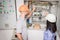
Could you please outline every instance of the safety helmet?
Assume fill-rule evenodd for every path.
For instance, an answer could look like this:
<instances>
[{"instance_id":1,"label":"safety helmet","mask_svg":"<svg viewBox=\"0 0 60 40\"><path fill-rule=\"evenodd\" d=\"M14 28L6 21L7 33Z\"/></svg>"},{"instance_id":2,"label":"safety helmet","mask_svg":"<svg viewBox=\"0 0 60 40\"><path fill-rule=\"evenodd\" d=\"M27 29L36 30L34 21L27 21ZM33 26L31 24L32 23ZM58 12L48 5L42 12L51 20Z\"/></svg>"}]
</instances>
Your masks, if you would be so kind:
<instances>
[{"instance_id":1,"label":"safety helmet","mask_svg":"<svg viewBox=\"0 0 60 40\"><path fill-rule=\"evenodd\" d=\"M47 20L50 22L56 22L56 16L53 14L49 14L45 17L46 19Z\"/></svg>"}]
</instances>

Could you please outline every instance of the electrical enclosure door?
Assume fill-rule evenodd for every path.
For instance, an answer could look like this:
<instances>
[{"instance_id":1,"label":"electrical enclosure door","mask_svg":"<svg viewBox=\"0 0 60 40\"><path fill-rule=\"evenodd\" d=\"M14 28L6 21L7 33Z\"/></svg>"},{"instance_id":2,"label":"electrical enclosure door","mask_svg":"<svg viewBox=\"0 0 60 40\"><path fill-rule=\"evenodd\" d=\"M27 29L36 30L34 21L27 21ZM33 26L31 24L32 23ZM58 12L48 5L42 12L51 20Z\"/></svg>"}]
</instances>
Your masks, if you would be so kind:
<instances>
[{"instance_id":1,"label":"electrical enclosure door","mask_svg":"<svg viewBox=\"0 0 60 40\"><path fill-rule=\"evenodd\" d=\"M15 27L16 23L16 14L15 11L16 13L15 8L15 0L0 0L0 29L11 29Z\"/></svg>"}]
</instances>

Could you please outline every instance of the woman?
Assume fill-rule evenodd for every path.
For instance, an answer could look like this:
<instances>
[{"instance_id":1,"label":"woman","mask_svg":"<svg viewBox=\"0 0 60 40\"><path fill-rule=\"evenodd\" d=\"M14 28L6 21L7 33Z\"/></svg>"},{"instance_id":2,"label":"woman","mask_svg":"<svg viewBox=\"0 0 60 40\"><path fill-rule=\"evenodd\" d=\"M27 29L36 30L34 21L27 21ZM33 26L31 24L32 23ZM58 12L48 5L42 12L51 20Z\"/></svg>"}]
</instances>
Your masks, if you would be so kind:
<instances>
[{"instance_id":1,"label":"woman","mask_svg":"<svg viewBox=\"0 0 60 40\"><path fill-rule=\"evenodd\" d=\"M54 14L48 14L46 17L47 21L47 25L46 30L44 34L44 40L56 40L56 33L55 32L57 31L56 22L56 18Z\"/></svg>"},{"instance_id":2,"label":"woman","mask_svg":"<svg viewBox=\"0 0 60 40\"><path fill-rule=\"evenodd\" d=\"M21 13L20 18L17 23L16 32L16 34L19 40L27 40L27 32L26 19L27 19L31 16L32 12L36 9L34 7L32 11L31 10L31 13L26 5L21 5L19 8L19 12Z\"/></svg>"}]
</instances>

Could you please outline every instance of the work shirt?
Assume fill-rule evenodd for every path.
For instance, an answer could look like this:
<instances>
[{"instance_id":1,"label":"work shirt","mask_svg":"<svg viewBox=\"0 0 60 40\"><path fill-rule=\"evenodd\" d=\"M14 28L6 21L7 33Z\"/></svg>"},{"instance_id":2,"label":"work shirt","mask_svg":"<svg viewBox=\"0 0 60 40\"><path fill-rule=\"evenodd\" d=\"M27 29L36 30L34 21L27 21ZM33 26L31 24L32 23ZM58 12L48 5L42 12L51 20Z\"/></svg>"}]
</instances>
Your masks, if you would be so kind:
<instances>
[{"instance_id":1,"label":"work shirt","mask_svg":"<svg viewBox=\"0 0 60 40\"><path fill-rule=\"evenodd\" d=\"M44 40L55 40L56 34L51 32L50 30L46 30L44 33Z\"/></svg>"},{"instance_id":2,"label":"work shirt","mask_svg":"<svg viewBox=\"0 0 60 40\"><path fill-rule=\"evenodd\" d=\"M27 40L27 28L26 23L26 19L24 19L20 17L20 18L17 23L16 31L17 33L21 33L22 34L23 40Z\"/></svg>"}]
</instances>

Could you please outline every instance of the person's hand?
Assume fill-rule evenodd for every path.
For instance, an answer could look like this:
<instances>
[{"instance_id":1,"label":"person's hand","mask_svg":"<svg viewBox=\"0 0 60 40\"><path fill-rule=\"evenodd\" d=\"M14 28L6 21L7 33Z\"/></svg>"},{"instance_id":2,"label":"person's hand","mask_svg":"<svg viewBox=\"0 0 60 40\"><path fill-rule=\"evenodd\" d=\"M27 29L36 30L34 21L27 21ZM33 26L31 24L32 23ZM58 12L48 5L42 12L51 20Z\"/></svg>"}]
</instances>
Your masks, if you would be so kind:
<instances>
[{"instance_id":1,"label":"person's hand","mask_svg":"<svg viewBox=\"0 0 60 40\"><path fill-rule=\"evenodd\" d=\"M35 6L33 5L32 13L33 12L35 11Z\"/></svg>"}]
</instances>

